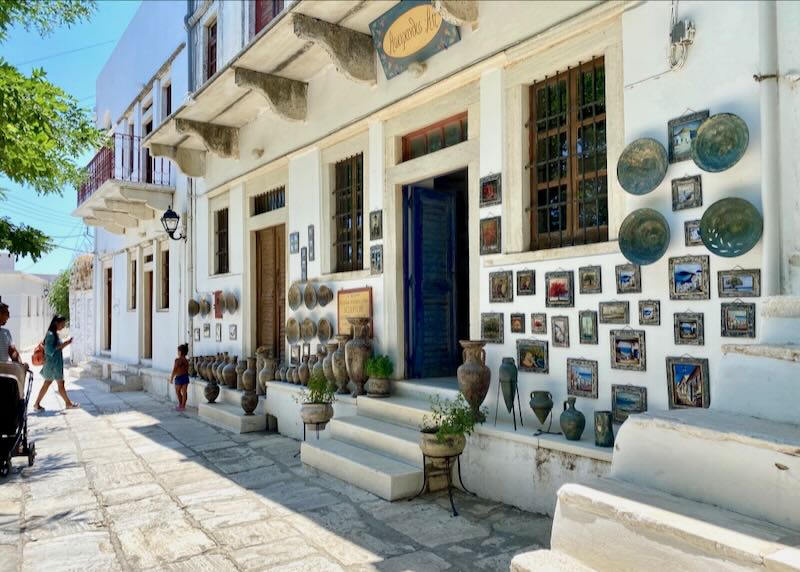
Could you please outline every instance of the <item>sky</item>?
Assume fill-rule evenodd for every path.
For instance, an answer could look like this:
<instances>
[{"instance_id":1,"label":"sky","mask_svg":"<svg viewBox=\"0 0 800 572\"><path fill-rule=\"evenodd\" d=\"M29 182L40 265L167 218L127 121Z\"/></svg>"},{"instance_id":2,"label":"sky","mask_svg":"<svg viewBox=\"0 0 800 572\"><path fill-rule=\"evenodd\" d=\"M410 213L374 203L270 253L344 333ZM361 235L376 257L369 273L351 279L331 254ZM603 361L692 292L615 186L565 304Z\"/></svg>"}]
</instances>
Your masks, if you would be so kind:
<instances>
[{"instance_id":1,"label":"sky","mask_svg":"<svg viewBox=\"0 0 800 572\"><path fill-rule=\"evenodd\" d=\"M140 0L98 0L96 11L90 21L68 28L59 28L43 39L34 31L28 32L18 27L11 29L7 39L0 47L0 56L26 73L39 66L45 70L49 80L77 98L80 103L93 111L95 104L95 83L98 75L140 4ZM76 191L70 187L63 189L62 196L53 195L39 196L32 189L17 185L0 174L0 188L7 189L7 200L0 202L0 215L9 217L13 223L24 223L46 232L58 247L34 263L32 259L20 257L16 262L16 270L30 273L55 274L68 267L74 257L81 252L90 252L93 247L93 229L84 226L81 219L69 216L76 206ZM86 165L95 153L91 150L76 160L79 165Z\"/></svg>"}]
</instances>

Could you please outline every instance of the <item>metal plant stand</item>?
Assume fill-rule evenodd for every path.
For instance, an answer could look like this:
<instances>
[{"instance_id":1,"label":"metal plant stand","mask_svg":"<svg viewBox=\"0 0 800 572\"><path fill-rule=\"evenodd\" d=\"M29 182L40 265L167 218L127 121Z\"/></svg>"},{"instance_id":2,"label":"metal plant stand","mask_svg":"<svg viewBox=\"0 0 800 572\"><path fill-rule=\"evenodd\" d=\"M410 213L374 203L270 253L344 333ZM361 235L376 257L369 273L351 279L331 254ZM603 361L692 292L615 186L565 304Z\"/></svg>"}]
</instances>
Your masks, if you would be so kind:
<instances>
[{"instance_id":1,"label":"metal plant stand","mask_svg":"<svg viewBox=\"0 0 800 572\"><path fill-rule=\"evenodd\" d=\"M453 459L455 459L455 465L457 469L458 478L462 491L472 496L478 496L465 488L462 477L460 459L461 454L448 456L431 456L423 454L423 482L421 490L414 496L408 499L409 502L421 496L428 487L430 477L445 475L447 479L449 499L454 517L459 515L458 514L454 501L452 492L455 487L452 479ZM444 460L444 468L434 468L428 459L435 460Z\"/></svg>"},{"instance_id":2,"label":"metal plant stand","mask_svg":"<svg viewBox=\"0 0 800 572\"><path fill-rule=\"evenodd\" d=\"M541 429L537 430L534 434L534 436L538 436L543 434L556 435L561 435L562 433L558 431L551 431L553 420L553 415L552 410L548 413L549 422L547 430Z\"/></svg>"},{"instance_id":3,"label":"metal plant stand","mask_svg":"<svg viewBox=\"0 0 800 572\"><path fill-rule=\"evenodd\" d=\"M320 423L307 423L303 422L303 442L307 441L306 440L307 434L307 426L311 425L315 426L316 440L320 440L319 439L320 426L324 427L328 422ZM299 450L292 458L296 458L301 455Z\"/></svg>"},{"instance_id":4,"label":"metal plant stand","mask_svg":"<svg viewBox=\"0 0 800 572\"><path fill-rule=\"evenodd\" d=\"M516 391L516 400L519 410L520 425L524 426L522 413L521 402L519 391L519 387L517 384ZM500 384L498 384L496 399L496 407L494 425L497 425L500 390ZM512 402L512 407L511 409L513 421L514 430L517 431L516 411L515 411Z\"/></svg>"}]
</instances>

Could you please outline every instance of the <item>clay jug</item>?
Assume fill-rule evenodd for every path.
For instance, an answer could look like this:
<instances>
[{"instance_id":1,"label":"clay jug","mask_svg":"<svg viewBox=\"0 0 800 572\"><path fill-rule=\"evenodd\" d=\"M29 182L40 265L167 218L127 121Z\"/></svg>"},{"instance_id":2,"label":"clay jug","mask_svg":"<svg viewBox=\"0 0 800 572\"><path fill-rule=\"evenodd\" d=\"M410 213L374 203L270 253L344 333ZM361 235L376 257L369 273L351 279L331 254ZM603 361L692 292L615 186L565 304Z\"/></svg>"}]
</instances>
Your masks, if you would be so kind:
<instances>
[{"instance_id":1,"label":"clay jug","mask_svg":"<svg viewBox=\"0 0 800 572\"><path fill-rule=\"evenodd\" d=\"M503 357L502 362L499 368L499 380L506 408L509 413L512 412L517 391L518 377L518 371L513 357Z\"/></svg>"},{"instance_id":2,"label":"clay jug","mask_svg":"<svg viewBox=\"0 0 800 572\"><path fill-rule=\"evenodd\" d=\"M208 369L208 381L217 381L215 373L216 368L219 362L219 354L215 354L209 362Z\"/></svg>"},{"instance_id":3,"label":"clay jug","mask_svg":"<svg viewBox=\"0 0 800 572\"><path fill-rule=\"evenodd\" d=\"M241 398L241 407L247 416L252 415L258 404L258 397L255 392L256 380L256 358L252 357L247 357L247 368L242 376L242 382L245 390Z\"/></svg>"},{"instance_id":4,"label":"clay jug","mask_svg":"<svg viewBox=\"0 0 800 572\"><path fill-rule=\"evenodd\" d=\"M260 346L257 350L256 354L257 358L256 366L257 372L257 377L255 390L258 395L265 395L266 391L266 384L265 386L266 378L265 363L268 356L268 349L264 346Z\"/></svg>"},{"instance_id":5,"label":"clay jug","mask_svg":"<svg viewBox=\"0 0 800 572\"><path fill-rule=\"evenodd\" d=\"M236 388L236 367L237 357L233 356L228 358L228 362L222 369L222 375L225 383L229 388L234 389Z\"/></svg>"},{"instance_id":6,"label":"clay jug","mask_svg":"<svg viewBox=\"0 0 800 572\"><path fill-rule=\"evenodd\" d=\"M286 379L288 383L296 384L295 380L294 375L295 374L296 366L294 365L289 365L286 372Z\"/></svg>"},{"instance_id":7,"label":"clay jug","mask_svg":"<svg viewBox=\"0 0 800 572\"><path fill-rule=\"evenodd\" d=\"M348 320L353 328L353 338L345 344L345 356L348 376L355 386L352 395L354 396L365 395L364 385L368 379L365 370L365 365L367 361L372 354L372 344L369 338L369 325L370 319L365 317L348 318Z\"/></svg>"},{"instance_id":8,"label":"clay jug","mask_svg":"<svg viewBox=\"0 0 800 572\"><path fill-rule=\"evenodd\" d=\"M544 424L553 407L553 402L551 393L549 391L539 390L531 391L529 404L538 419L542 425Z\"/></svg>"},{"instance_id":9,"label":"clay jug","mask_svg":"<svg viewBox=\"0 0 800 572\"><path fill-rule=\"evenodd\" d=\"M350 337L349 335L340 335L336 336L339 345L337 350L335 350L332 362L332 369L338 389L337 394L348 394L347 386L349 381L346 362L346 344Z\"/></svg>"},{"instance_id":10,"label":"clay jug","mask_svg":"<svg viewBox=\"0 0 800 572\"><path fill-rule=\"evenodd\" d=\"M303 356L302 362L297 371L297 375L299 376L300 385L307 386L310 375L309 360L309 356Z\"/></svg>"},{"instance_id":11,"label":"clay jug","mask_svg":"<svg viewBox=\"0 0 800 572\"><path fill-rule=\"evenodd\" d=\"M242 377L247 368L246 358L242 358L244 359L239 360L236 367L236 373L237 377L236 388L238 390L242 390L244 389L243 385L243 381Z\"/></svg>"},{"instance_id":12,"label":"clay jug","mask_svg":"<svg viewBox=\"0 0 800 572\"><path fill-rule=\"evenodd\" d=\"M320 345L318 347L318 351L315 362L311 370L312 376L316 372L320 372L324 377L324 366L323 362L326 357L326 350L324 346Z\"/></svg>"},{"instance_id":13,"label":"clay jug","mask_svg":"<svg viewBox=\"0 0 800 572\"><path fill-rule=\"evenodd\" d=\"M333 371L333 361L334 353L338 347L338 343L330 340L326 345L327 354L322 361L323 372L331 388L336 386L336 378Z\"/></svg>"},{"instance_id":14,"label":"clay jug","mask_svg":"<svg viewBox=\"0 0 800 572\"><path fill-rule=\"evenodd\" d=\"M271 349L264 361L264 368L259 373L259 384L263 384L264 395L266 394L268 381L274 381L275 376L275 372L277 368L277 361L273 356Z\"/></svg>"},{"instance_id":15,"label":"clay jug","mask_svg":"<svg viewBox=\"0 0 800 572\"><path fill-rule=\"evenodd\" d=\"M584 430L586 422L585 415L575 408L576 397L570 396L564 403L564 410L560 417L560 425L566 439L575 441L579 440Z\"/></svg>"},{"instance_id":16,"label":"clay jug","mask_svg":"<svg viewBox=\"0 0 800 572\"><path fill-rule=\"evenodd\" d=\"M195 367L196 358L194 357L188 357L188 375L191 377L196 377L197 373L196 372L196 365Z\"/></svg>"},{"instance_id":17,"label":"clay jug","mask_svg":"<svg viewBox=\"0 0 800 572\"><path fill-rule=\"evenodd\" d=\"M227 363L228 353L224 351L224 354L220 355L219 361L218 361L214 371L216 381L220 384L224 384L224 379L222 375L222 371Z\"/></svg>"},{"instance_id":18,"label":"clay jug","mask_svg":"<svg viewBox=\"0 0 800 572\"><path fill-rule=\"evenodd\" d=\"M285 382L286 380L286 373L287 367L285 363L281 362L277 370L277 377L279 381Z\"/></svg>"},{"instance_id":19,"label":"clay jug","mask_svg":"<svg viewBox=\"0 0 800 572\"><path fill-rule=\"evenodd\" d=\"M480 411L480 407L488 392L490 385L491 372L485 364L485 351L483 347L486 342L482 340L460 340L464 362L457 370L458 387L469 403L475 418L479 423L485 421L485 415Z\"/></svg>"},{"instance_id":20,"label":"clay jug","mask_svg":"<svg viewBox=\"0 0 800 572\"><path fill-rule=\"evenodd\" d=\"M595 444L600 447L612 447L614 444L613 421L613 413L610 411L595 411L594 415L595 433Z\"/></svg>"}]
</instances>

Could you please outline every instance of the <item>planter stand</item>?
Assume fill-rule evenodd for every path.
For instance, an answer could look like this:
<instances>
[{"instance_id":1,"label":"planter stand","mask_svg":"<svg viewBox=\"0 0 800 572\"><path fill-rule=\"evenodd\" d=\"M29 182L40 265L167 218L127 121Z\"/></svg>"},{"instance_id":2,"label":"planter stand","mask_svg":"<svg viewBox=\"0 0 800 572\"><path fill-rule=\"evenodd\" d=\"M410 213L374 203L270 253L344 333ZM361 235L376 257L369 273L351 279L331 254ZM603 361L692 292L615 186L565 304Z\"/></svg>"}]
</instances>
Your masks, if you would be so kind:
<instances>
[{"instance_id":1,"label":"planter stand","mask_svg":"<svg viewBox=\"0 0 800 572\"><path fill-rule=\"evenodd\" d=\"M449 499L454 517L458 516L452 492L455 487L453 483L452 472L454 461L457 468L459 482L463 491L468 494L474 496L478 496L466 488L462 480L460 458L461 454L449 456L430 456L423 453L423 484L421 490L414 496L408 499L409 502L421 496L428 487L430 477L445 475L447 479ZM435 468L428 461L429 459L434 460L444 460L445 468Z\"/></svg>"},{"instance_id":2,"label":"planter stand","mask_svg":"<svg viewBox=\"0 0 800 572\"><path fill-rule=\"evenodd\" d=\"M543 434L556 435L562 435L562 432L555 432L551 431L553 419L553 414L552 408L548 416L549 417L549 421L547 430L541 429L537 430L534 436L538 436Z\"/></svg>"},{"instance_id":3,"label":"planter stand","mask_svg":"<svg viewBox=\"0 0 800 572\"><path fill-rule=\"evenodd\" d=\"M516 391L516 399L519 409L520 425L524 427L521 405L521 401L519 391L519 387L517 384ZM500 384L498 383L497 393L496 400L496 407L494 425L497 425L500 390ZM516 413L512 404L512 415L514 428L515 432L517 430Z\"/></svg>"},{"instance_id":4,"label":"planter stand","mask_svg":"<svg viewBox=\"0 0 800 572\"><path fill-rule=\"evenodd\" d=\"M314 426L316 435L316 440L319 440L319 436L320 426L324 427L330 421L322 423L310 423L308 424L304 422L303 425L303 442L305 442L307 434L306 432L309 425ZM296 458L301 455L299 450L292 458Z\"/></svg>"}]
</instances>

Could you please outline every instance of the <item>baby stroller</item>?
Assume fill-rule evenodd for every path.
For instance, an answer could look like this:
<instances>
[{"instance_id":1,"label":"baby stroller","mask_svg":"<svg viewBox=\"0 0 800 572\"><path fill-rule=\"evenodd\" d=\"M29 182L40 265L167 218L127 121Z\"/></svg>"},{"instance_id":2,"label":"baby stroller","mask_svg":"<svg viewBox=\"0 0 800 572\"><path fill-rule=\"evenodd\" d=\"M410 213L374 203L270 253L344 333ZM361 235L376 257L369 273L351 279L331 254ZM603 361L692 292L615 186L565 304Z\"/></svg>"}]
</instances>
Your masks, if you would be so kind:
<instances>
[{"instance_id":1,"label":"baby stroller","mask_svg":"<svg viewBox=\"0 0 800 572\"><path fill-rule=\"evenodd\" d=\"M27 457L29 467L33 465L36 454L34 442L28 442L27 425L27 409L33 383L33 372L27 371L26 382L23 387L24 395L20 395L20 386L16 376L8 373L0 373L0 477L5 477L10 473L12 457Z\"/></svg>"}]
</instances>

